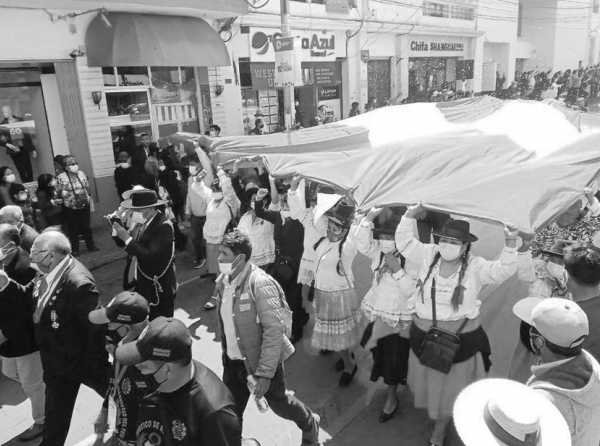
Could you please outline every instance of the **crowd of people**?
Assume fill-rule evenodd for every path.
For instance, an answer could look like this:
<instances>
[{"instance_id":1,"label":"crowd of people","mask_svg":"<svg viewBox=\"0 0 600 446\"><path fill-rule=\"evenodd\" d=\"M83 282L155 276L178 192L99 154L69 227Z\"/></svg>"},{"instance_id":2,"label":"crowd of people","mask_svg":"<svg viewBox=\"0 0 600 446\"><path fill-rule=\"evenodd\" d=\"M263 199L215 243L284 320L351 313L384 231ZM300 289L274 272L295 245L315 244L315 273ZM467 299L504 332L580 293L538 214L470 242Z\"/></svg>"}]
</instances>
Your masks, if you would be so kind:
<instances>
[{"instance_id":1,"label":"crowd of people","mask_svg":"<svg viewBox=\"0 0 600 446\"><path fill-rule=\"evenodd\" d=\"M243 414L249 401L295 423L302 433L301 445L319 445L319 416L288 389L284 364L302 338L320 354L334 357L340 392L352 384L359 368L359 349L372 352L371 381L384 381L387 393L378 421L389 422L399 411L399 392L410 392L416 408L425 409L433 424L428 444L443 446L452 418L465 445L497 444L598 446L600 437L600 205L591 188L581 191L581 199L535 234L525 234L506 226L503 249L495 261L473 255L472 246L478 242L468 221L418 205L383 207L361 212L343 191L299 177L273 178L260 158L240 159L217 166L209 151L197 146L182 154L169 147L158 149L145 136L135 150L120 152L114 178L122 201L115 212L107 216L116 245L127 253L122 292L101 307L93 275L76 259L80 234L92 250L94 246L89 227L90 199L88 182L73 157L63 158L58 176L40 176L36 202L27 211L19 192L0 209L0 352L4 374L20 382L31 403L34 425L21 436L24 441L43 435L43 446L64 445L78 389L84 383L104 398L95 427L99 437L113 424L116 445L149 444L242 445L242 438ZM177 278L174 263L179 239L186 232L191 238L195 267L205 280L214 282L212 295L200 301L206 311L216 311L224 364L221 378L192 356L192 337L185 325L173 316L177 293ZM529 291L512 310L521 325L508 379L486 379L494 352L481 317L483 288L515 280L526 281ZM359 254L369 259L371 283L362 297L354 265ZM4 170L3 185L11 199L11 172ZM116 418L108 421L109 400L117 406Z\"/></svg>"}]
</instances>

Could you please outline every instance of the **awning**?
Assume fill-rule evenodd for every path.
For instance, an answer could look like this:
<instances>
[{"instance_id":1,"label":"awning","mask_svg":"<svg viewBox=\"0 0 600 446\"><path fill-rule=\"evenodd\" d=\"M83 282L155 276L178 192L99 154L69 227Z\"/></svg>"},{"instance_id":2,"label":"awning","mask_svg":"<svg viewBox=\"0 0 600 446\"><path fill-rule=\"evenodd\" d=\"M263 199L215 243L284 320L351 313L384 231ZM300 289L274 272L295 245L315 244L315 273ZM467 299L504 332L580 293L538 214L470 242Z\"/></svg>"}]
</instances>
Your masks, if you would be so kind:
<instances>
[{"instance_id":1,"label":"awning","mask_svg":"<svg viewBox=\"0 0 600 446\"><path fill-rule=\"evenodd\" d=\"M204 20L193 17L114 12L104 14L109 23L99 14L90 24L86 33L86 43L88 66L225 66L230 64L229 54L225 45L215 30Z\"/></svg>"},{"instance_id":2,"label":"awning","mask_svg":"<svg viewBox=\"0 0 600 446\"><path fill-rule=\"evenodd\" d=\"M147 7L155 7L183 8L192 10L203 11L215 14L223 14L224 17L229 14L234 15L241 15L248 12L248 3L244 0L170 0L166 3L165 0L121 0L117 1L113 0L112 2L102 2L103 6L111 10L117 10L117 3L122 7L121 11L132 5L139 5ZM98 4L98 0L78 0L90 3L94 3ZM47 3L49 0L45 0Z\"/></svg>"}]
</instances>

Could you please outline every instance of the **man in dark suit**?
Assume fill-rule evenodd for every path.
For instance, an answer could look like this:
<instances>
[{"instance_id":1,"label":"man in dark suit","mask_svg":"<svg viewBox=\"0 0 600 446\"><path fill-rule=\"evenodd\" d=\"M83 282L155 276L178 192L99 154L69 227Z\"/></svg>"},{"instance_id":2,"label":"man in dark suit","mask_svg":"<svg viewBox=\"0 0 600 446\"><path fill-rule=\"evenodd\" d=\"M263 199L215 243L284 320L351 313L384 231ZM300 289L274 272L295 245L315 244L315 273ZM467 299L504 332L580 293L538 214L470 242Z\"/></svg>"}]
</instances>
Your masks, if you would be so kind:
<instances>
[{"instance_id":1,"label":"man in dark suit","mask_svg":"<svg viewBox=\"0 0 600 446\"><path fill-rule=\"evenodd\" d=\"M18 126L11 126L10 131L0 133L0 146L4 147L13 160L23 182L29 182L33 180L33 171L30 156L37 159L37 152L33 143L31 135ZM0 124L7 125L25 121L22 117L14 116L11 107L6 105L2 107L2 114L0 117Z\"/></svg>"},{"instance_id":2,"label":"man in dark suit","mask_svg":"<svg viewBox=\"0 0 600 446\"><path fill-rule=\"evenodd\" d=\"M0 208L0 223L5 224L13 225L17 227L19 231L20 245L27 253L29 253L34 241L39 234L36 230L24 222L24 217L21 207L14 205L8 205Z\"/></svg>"},{"instance_id":3,"label":"man in dark suit","mask_svg":"<svg viewBox=\"0 0 600 446\"><path fill-rule=\"evenodd\" d=\"M134 184L141 184L146 174L145 165L149 157L158 158L158 146L150 141L150 134L144 133L140 135L140 144L133 149L130 154L132 166L137 180Z\"/></svg>"},{"instance_id":4,"label":"man in dark suit","mask_svg":"<svg viewBox=\"0 0 600 446\"><path fill-rule=\"evenodd\" d=\"M44 428L45 389L42 366L39 349L35 340L31 303L24 299L11 302L0 298L0 331L6 340L0 343L0 355L2 359L2 373L9 378L17 382L21 385L24 392L30 400L34 424L18 437L20 441L30 441L42 435ZM29 256L20 246L19 231L14 225L0 224L0 266L5 271L9 278L21 285L27 286L37 274L36 270L31 266Z\"/></svg>"},{"instance_id":5,"label":"man in dark suit","mask_svg":"<svg viewBox=\"0 0 600 446\"><path fill-rule=\"evenodd\" d=\"M131 210L131 228L127 229L118 223L113 223L113 234L118 245L123 246L128 254L128 258L125 274L125 289L131 289L142 295L150 304L150 320L158 316L172 317L174 309L174 302L177 285L174 264L175 257L174 230L172 222L158 209L166 204L158 199L156 192L146 189L134 189L126 196L126 200L120 205L124 208Z\"/></svg>"},{"instance_id":6,"label":"man in dark suit","mask_svg":"<svg viewBox=\"0 0 600 446\"><path fill-rule=\"evenodd\" d=\"M31 306L36 340L39 346L46 385L46 422L42 446L64 446L68 432L74 406L81 384L86 384L104 397L108 386L108 373L109 367L104 346L105 329L89 322L87 314L98 306L98 292L93 276L80 262L71 256L71 246L65 235L56 231L48 231L37 237L31 251L31 259L44 275L24 287L9 279L5 272L0 271L0 300L28 300Z\"/></svg>"}]
</instances>

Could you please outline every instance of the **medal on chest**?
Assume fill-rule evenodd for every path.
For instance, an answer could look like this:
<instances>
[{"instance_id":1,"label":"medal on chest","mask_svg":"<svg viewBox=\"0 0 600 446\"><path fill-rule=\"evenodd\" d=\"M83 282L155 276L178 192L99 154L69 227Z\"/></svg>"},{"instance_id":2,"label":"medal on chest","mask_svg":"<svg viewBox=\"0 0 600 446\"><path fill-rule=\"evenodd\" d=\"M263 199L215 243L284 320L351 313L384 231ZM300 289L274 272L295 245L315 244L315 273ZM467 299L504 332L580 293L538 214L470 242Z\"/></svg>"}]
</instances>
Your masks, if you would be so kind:
<instances>
[{"instance_id":1,"label":"medal on chest","mask_svg":"<svg viewBox=\"0 0 600 446\"><path fill-rule=\"evenodd\" d=\"M50 313L50 315L51 325L52 329L57 330L60 326L59 322L58 321L58 315L56 311L57 310L52 309Z\"/></svg>"}]
</instances>

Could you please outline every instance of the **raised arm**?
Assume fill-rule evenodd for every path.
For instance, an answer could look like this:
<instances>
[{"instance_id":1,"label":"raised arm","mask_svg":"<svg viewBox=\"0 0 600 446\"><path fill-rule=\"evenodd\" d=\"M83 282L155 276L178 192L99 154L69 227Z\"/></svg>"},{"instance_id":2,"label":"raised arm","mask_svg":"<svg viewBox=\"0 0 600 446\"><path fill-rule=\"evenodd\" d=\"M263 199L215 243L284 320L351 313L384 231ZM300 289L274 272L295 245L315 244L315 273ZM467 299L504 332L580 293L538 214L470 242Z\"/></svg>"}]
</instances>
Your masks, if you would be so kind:
<instances>
[{"instance_id":1,"label":"raised arm","mask_svg":"<svg viewBox=\"0 0 600 446\"><path fill-rule=\"evenodd\" d=\"M488 285L499 284L505 281L517 272L518 263L517 260L517 232L505 227L505 246L499 258L493 261L489 261L479 257L475 258L474 270L478 276L482 285Z\"/></svg>"},{"instance_id":2,"label":"raised arm","mask_svg":"<svg viewBox=\"0 0 600 446\"><path fill-rule=\"evenodd\" d=\"M206 185L210 187L214 179L214 174L213 170L212 165L208 156L200 147L196 147L195 151L204 170L205 170L206 174L203 180Z\"/></svg>"},{"instance_id":3,"label":"raised arm","mask_svg":"<svg viewBox=\"0 0 600 446\"><path fill-rule=\"evenodd\" d=\"M436 249L435 245L421 243L415 235L417 232L417 219L425 215L425 210L419 205L409 207L396 229L395 238L396 246L398 250L406 259L419 265L429 256L431 256L431 252Z\"/></svg>"}]
</instances>

